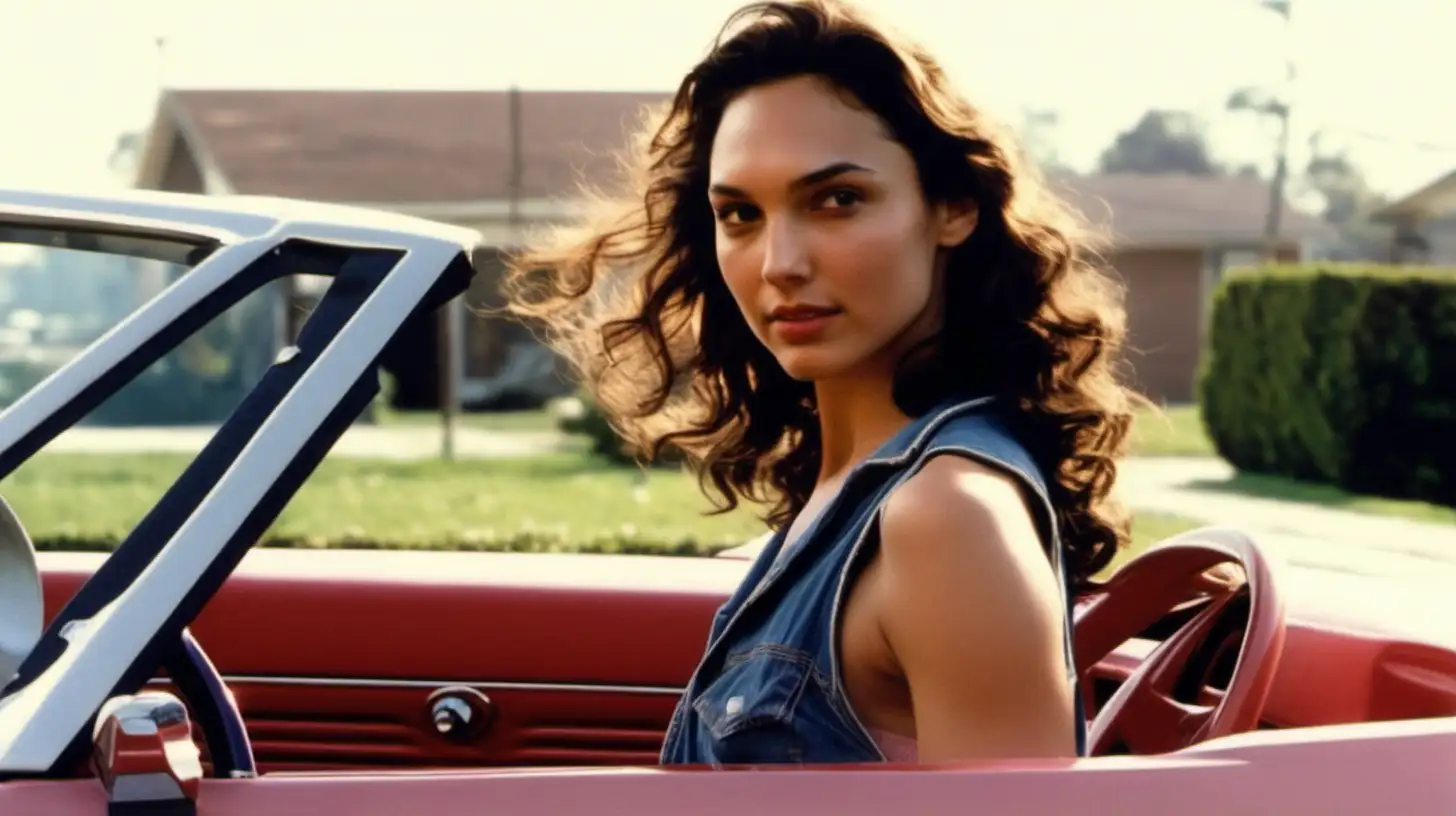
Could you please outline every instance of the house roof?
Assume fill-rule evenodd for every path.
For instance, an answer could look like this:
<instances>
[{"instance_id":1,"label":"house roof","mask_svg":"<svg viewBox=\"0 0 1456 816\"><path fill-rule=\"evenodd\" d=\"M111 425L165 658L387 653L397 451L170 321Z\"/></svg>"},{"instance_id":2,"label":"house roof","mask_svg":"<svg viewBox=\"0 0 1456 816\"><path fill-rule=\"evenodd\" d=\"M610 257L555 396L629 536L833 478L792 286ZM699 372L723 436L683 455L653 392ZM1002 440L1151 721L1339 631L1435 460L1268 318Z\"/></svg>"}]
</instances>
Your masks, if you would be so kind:
<instances>
[{"instance_id":1,"label":"house roof","mask_svg":"<svg viewBox=\"0 0 1456 816\"><path fill-rule=\"evenodd\" d=\"M511 198L513 157L509 92L431 91L262 91L175 90L165 95L162 118L170 117L196 153L205 154L233 192L304 197L333 201L392 203L484 201ZM627 135L640 118L643 106L665 100L665 95L645 93L532 91L520 93L521 198L540 198L568 193L581 178L616 172L612 151L626 144Z\"/></svg>"},{"instance_id":2,"label":"house roof","mask_svg":"<svg viewBox=\"0 0 1456 816\"><path fill-rule=\"evenodd\" d=\"M1186 174L1128 174L1073 175L1050 179L1051 187L1096 225L1107 229L1118 241L1145 244L1194 244L1256 242L1262 238L1269 201L1269 185L1261 179L1238 176L1198 176ZM1331 238L1335 233L1325 222L1286 205L1281 216L1280 234L1287 240L1317 240Z\"/></svg>"},{"instance_id":3,"label":"house roof","mask_svg":"<svg viewBox=\"0 0 1456 816\"><path fill-rule=\"evenodd\" d=\"M1456 169L1375 212L1373 218L1379 221L1391 221L1411 218L1421 220L1456 214Z\"/></svg>"},{"instance_id":4,"label":"house roof","mask_svg":"<svg viewBox=\"0 0 1456 816\"><path fill-rule=\"evenodd\" d=\"M512 196L512 137L510 91L376 91L173 90L164 94L139 173L138 186L157 187L173 144L186 144L215 190L342 202L402 205L503 202ZM1221 241L1257 241L1262 233L1268 186L1258 180L1170 175L1110 175L1053 179L1056 189L1122 242L1197 245ZM668 94L582 91L520 91L520 200L570 198L582 179L609 184L618 170L614 153L624 147L646 106L667 102ZM1327 235L1322 222L1286 208L1283 231L1291 240Z\"/></svg>"}]
</instances>

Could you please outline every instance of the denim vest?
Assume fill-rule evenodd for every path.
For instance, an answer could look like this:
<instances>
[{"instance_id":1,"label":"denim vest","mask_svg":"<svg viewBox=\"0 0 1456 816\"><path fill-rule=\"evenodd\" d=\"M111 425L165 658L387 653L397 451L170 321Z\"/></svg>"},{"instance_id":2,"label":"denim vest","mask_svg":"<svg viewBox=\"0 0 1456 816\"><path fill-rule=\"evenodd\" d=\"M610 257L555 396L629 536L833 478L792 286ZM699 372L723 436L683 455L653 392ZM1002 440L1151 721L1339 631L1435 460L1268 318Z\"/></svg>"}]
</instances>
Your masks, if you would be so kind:
<instances>
[{"instance_id":1,"label":"denim vest","mask_svg":"<svg viewBox=\"0 0 1456 816\"><path fill-rule=\"evenodd\" d=\"M782 763L812 764L885 761L885 757L851 707L843 684L836 632L851 578L877 547L878 513L885 497L937 454L965 456L1017 477L1029 492L1032 507L1061 583L1066 614L1064 649L1070 684L1076 685L1071 636L1071 597L1045 478L1027 451L1016 441L1003 413L991 398L944 404L913 421L852 470L837 494L784 556L785 531L778 532L761 552L741 585L713 617L706 651L677 706L665 737L660 759L663 764L748 765ZM1076 752L1085 754L1085 727L1080 694L1076 694Z\"/></svg>"}]
</instances>

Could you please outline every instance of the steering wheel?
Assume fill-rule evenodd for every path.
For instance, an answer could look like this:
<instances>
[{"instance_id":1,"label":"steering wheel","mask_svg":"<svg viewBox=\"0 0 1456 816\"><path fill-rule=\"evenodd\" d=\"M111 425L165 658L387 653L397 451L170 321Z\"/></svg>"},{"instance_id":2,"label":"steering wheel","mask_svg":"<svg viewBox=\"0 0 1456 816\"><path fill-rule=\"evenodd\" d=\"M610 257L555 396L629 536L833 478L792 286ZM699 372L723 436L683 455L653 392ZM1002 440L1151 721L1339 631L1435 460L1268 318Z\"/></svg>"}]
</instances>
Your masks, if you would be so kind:
<instances>
[{"instance_id":1,"label":"steering wheel","mask_svg":"<svg viewBox=\"0 0 1456 816\"><path fill-rule=\"evenodd\" d=\"M234 697L210 659L189 629L184 628L176 647L167 654L161 664L177 688L190 704L207 748L215 778L242 778L256 775L255 760L242 715Z\"/></svg>"},{"instance_id":2,"label":"steering wheel","mask_svg":"<svg viewBox=\"0 0 1456 816\"><path fill-rule=\"evenodd\" d=\"M1120 645L1153 625L1175 608L1200 603L1204 604L1182 627L1156 647L1097 713L1089 729L1088 750L1095 757L1120 744L1136 755L1172 752L1210 739L1256 729L1278 667L1285 636L1285 610L1267 562L1250 536L1229 528L1209 527L1174 536L1126 564L1079 605L1074 620L1076 667L1086 689L1092 668ZM1225 616L1233 614L1247 598L1247 617L1238 646L1237 661L1226 690L1221 695L1199 683L1196 695L1179 695L1191 662L1219 645L1209 639ZM1210 569L1231 564L1242 569L1243 581L1213 575ZM1179 700L1178 696L1197 696L1195 700Z\"/></svg>"}]
</instances>

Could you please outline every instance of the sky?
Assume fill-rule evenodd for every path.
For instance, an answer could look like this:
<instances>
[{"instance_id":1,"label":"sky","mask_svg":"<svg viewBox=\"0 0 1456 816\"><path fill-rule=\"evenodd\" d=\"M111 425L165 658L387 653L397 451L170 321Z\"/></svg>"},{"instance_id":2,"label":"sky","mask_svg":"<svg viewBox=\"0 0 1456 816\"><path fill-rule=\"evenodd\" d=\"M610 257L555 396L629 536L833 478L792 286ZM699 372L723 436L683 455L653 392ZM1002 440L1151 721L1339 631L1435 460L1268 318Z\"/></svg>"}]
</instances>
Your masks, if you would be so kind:
<instances>
[{"instance_id":1,"label":"sky","mask_svg":"<svg viewBox=\"0 0 1456 816\"><path fill-rule=\"evenodd\" d=\"M106 164L118 134L148 126L159 88L394 88L671 90L708 44L738 0L0 0L0 172L0 186L114 187L124 183ZM1224 111L1224 102L1236 87L1280 82L1288 52L1299 67L1290 95L1294 103L1294 161L1300 167L1317 130L1326 146L1347 149L1378 191L1399 197L1456 168L1456 73L1449 54L1451 32L1456 31L1456 0L1293 0L1292 25L1250 0L865 0L861 4L932 50L970 100L1015 124L1026 110L1056 110L1055 146L1062 161L1087 170L1110 141L1152 107L1192 110L1205 118L1216 158L1268 167L1274 146L1274 123Z\"/></svg>"}]
</instances>

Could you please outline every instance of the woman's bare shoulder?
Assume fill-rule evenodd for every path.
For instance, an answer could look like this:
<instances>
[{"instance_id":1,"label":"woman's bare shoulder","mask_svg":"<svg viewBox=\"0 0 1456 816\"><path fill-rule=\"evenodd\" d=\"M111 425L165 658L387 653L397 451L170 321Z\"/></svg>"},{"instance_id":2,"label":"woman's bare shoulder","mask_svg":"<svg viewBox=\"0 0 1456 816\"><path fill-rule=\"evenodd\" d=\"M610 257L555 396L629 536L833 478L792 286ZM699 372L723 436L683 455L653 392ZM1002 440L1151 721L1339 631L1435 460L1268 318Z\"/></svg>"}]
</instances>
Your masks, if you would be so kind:
<instances>
[{"instance_id":1,"label":"woman's bare shoulder","mask_svg":"<svg viewBox=\"0 0 1456 816\"><path fill-rule=\"evenodd\" d=\"M993 569L1000 559L1031 559L1033 564L1048 565L1045 546L1041 539L1024 488L1015 475L962 455L937 455L887 498L881 521L883 546L908 551L901 554L912 558L948 556L953 549L959 557L970 557ZM981 535L981 546L967 547L967 535Z\"/></svg>"},{"instance_id":2,"label":"woman's bare shoulder","mask_svg":"<svg viewBox=\"0 0 1456 816\"><path fill-rule=\"evenodd\" d=\"M945 758L1007 755L1064 755L1071 748L1070 693L1063 649L1064 614L1058 585L1022 490L1013 477L965 457L936 457L888 498L881 519L877 615L886 641L911 688L923 754Z\"/></svg>"}]
</instances>

